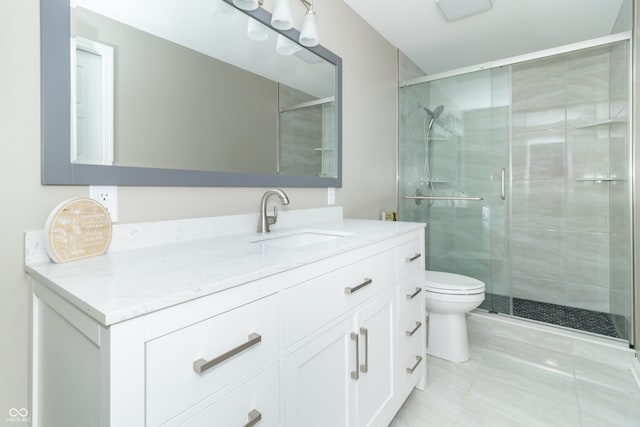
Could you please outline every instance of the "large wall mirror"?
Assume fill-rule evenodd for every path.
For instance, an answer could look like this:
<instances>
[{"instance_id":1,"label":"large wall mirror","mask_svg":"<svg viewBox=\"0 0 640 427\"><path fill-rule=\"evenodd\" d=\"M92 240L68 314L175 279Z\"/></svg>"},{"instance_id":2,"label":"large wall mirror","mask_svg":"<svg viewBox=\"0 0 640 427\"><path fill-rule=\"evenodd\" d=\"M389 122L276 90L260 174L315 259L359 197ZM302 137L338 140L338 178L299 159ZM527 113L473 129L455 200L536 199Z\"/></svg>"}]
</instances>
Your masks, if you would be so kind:
<instances>
[{"instance_id":1,"label":"large wall mirror","mask_svg":"<svg viewBox=\"0 0 640 427\"><path fill-rule=\"evenodd\" d=\"M277 31L269 26L270 14L262 9L247 13L235 8L230 0L108 0L41 0L42 82L42 184L65 185L254 186L341 187L341 59L323 47L305 48L297 43L297 30Z\"/></svg>"}]
</instances>

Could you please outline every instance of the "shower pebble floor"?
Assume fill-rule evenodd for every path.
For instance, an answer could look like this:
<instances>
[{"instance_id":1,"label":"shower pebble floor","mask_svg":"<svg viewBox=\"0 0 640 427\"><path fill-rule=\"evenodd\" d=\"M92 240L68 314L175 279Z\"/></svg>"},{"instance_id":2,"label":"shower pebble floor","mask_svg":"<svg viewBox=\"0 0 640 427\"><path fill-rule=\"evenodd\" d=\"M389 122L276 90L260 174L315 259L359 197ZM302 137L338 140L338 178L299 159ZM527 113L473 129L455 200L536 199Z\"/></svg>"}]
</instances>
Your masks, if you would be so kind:
<instances>
[{"instance_id":1,"label":"shower pebble floor","mask_svg":"<svg viewBox=\"0 0 640 427\"><path fill-rule=\"evenodd\" d=\"M624 328L625 320L623 316L607 313L525 299L515 297L512 299L507 296L486 293L488 294L480 308L493 312L504 313L510 313L511 300L513 304L513 316L520 317L597 334L618 338L627 339L627 334ZM619 329L615 325L620 325Z\"/></svg>"},{"instance_id":2,"label":"shower pebble floor","mask_svg":"<svg viewBox=\"0 0 640 427\"><path fill-rule=\"evenodd\" d=\"M414 390L392 422L389 427L466 426L608 426L640 427L640 392L630 368L634 353L620 343L594 338L583 339L577 335L551 333L539 328L523 326L526 322L495 320L497 316L474 313L467 317L471 358L466 362L458 364L429 356L427 366L427 387L424 391Z\"/></svg>"}]
</instances>

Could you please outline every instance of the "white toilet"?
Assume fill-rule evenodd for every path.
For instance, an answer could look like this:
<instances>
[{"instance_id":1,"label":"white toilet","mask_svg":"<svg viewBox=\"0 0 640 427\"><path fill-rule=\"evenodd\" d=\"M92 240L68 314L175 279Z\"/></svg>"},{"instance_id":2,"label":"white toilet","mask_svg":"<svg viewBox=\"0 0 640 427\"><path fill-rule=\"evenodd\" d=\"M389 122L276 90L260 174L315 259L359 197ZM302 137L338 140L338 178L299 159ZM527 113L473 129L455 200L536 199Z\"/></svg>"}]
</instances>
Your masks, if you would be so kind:
<instances>
[{"instance_id":1,"label":"white toilet","mask_svg":"<svg viewBox=\"0 0 640 427\"><path fill-rule=\"evenodd\" d=\"M465 276L451 273L434 271L425 271L424 284L425 306L428 313L428 336L427 353L436 357L455 362L463 362L469 359L469 351L465 313L477 308L485 298L485 284L478 280Z\"/></svg>"}]
</instances>

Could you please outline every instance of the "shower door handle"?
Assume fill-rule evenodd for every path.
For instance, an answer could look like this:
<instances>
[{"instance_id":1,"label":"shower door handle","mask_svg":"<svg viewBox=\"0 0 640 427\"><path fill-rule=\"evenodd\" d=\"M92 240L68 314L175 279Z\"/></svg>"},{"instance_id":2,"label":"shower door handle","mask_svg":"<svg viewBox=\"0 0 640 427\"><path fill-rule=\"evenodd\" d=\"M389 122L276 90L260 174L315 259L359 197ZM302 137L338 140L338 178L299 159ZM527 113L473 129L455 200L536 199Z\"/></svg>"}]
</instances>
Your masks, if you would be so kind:
<instances>
[{"instance_id":1,"label":"shower door handle","mask_svg":"<svg viewBox=\"0 0 640 427\"><path fill-rule=\"evenodd\" d=\"M506 199L506 189L505 178L506 174L505 172L505 168L502 168L501 171L501 199L504 200Z\"/></svg>"}]
</instances>

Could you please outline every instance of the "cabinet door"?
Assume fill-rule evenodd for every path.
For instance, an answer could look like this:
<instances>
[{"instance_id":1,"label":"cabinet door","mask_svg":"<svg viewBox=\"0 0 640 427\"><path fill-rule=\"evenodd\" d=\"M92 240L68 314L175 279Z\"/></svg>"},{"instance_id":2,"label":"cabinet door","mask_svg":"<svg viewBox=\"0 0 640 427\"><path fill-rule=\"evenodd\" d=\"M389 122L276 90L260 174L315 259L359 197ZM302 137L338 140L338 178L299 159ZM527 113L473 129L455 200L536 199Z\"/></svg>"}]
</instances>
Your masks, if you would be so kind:
<instances>
[{"instance_id":1,"label":"cabinet door","mask_svg":"<svg viewBox=\"0 0 640 427\"><path fill-rule=\"evenodd\" d=\"M353 426L351 407L354 403L354 390L350 373L355 367L355 340L352 340L349 330L354 324L348 319L331 328L326 332L286 357L284 363L285 403L285 426L290 427L331 427Z\"/></svg>"},{"instance_id":2,"label":"cabinet door","mask_svg":"<svg viewBox=\"0 0 640 427\"><path fill-rule=\"evenodd\" d=\"M360 335L359 367L360 373L356 386L357 410L356 417L358 426L369 426L374 424L379 414L386 410L392 402L393 392L393 300L391 292L384 292L356 314L357 331Z\"/></svg>"}]
</instances>

